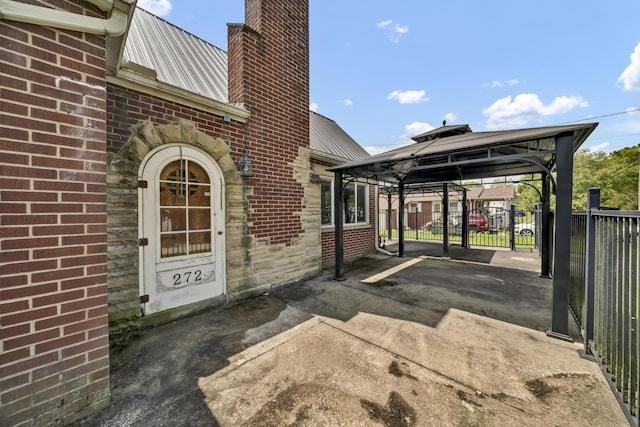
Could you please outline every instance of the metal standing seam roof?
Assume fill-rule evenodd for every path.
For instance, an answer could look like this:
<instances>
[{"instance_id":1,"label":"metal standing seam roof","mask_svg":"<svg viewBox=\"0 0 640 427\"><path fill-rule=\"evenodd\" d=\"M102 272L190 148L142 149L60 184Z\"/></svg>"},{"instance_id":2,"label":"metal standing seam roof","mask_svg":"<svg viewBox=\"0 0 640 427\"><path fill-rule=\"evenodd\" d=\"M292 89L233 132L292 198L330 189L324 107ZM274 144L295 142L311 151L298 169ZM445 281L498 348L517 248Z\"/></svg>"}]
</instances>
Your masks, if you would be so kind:
<instances>
[{"instance_id":1,"label":"metal standing seam roof","mask_svg":"<svg viewBox=\"0 0 640 427\"><path fill-rule=\"evenodd\" d=\"M312 111L310 111L310 148L319 151L337 156L346 160L351 160L364 159L371 156L333 120Z\"/></svg>"},{"instance_id":2,"label":"metal standing seam roof","mask_svg":"<svg viewBox=\"0 0 640 427\"><path fill-rule=\"evenodd\" d=\"M130 62L155 70L158 80L222 102L228 102L228 53L215 46L140 8L135 9L123 53L123 63ZM334 121L310 110L310 148L336 156L347 161L369 157L368 153Z\"/></svg>"},{"instance_id":3,"label":"metal standing seam roof","mask_svg":"<svg viewBox=\"0 0 640 427\"><path fill-rule=\"evenodd\" d=\"M403 182L407 184L427 182L441 182L542 172L541 166L551 171L555 166L556 137L565 134L573 134L573 151L577 150L596 127L597 123L582 124L483 132L467 132L450 136L437 137L366 158L329 168L330 171L340 171L344 174L360 178L369 178L391 183ZM430 131L432 137L438 130Z\"/></svg>"},{"instance_id":4,"label":"metal standing seam roof","mask_svg":"<svg viewBox=\"0 0 640 427\"><path fill-rule=\"evenodd\" d=\"M157 74L158 80L213 99L222 102L228 102L227 73L227 53L211 44L138 7L133 15L123 53L123 63L132 62L154 70Z\"/></svg>"}]
</instances>

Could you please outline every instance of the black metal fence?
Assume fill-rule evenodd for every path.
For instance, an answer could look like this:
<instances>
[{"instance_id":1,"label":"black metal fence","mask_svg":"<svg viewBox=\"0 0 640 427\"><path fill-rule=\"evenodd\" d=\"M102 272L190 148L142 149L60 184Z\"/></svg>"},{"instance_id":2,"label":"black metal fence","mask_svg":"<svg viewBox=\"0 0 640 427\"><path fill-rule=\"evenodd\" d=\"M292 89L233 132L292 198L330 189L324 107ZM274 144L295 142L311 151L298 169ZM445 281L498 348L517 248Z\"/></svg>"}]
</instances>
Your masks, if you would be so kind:
<instances>
[{"instance_id":1,"label":"black metal fence","mask_svg":"<svg viewBox=\"0 0 640 427\"><path fill-rule=\"evenodd\" d=\"M599 209L599 189L591 189L589 194L590 208L586 212L574 214L572 228L573 234L572 241L570 306L580 325L585 339L585 350L591 352L597 359L632 424L638 426L640 395L640 315L639 311L640 299L640 251L640 211L620 211Z\"/></svg>"},{"instance_id":2,"label":"black metal fence","mask_svg":"<svg viewBox=\"0 0 640 427\"><path fill-rule=\"evenodd\" d=\"M535 212L512 211L498 207L491 207L469 211L467 227L468 233L467 243L471 246L478 246L514 248L539 248L538 240L539 236L539 221ZM407 239L437 241L443 241L444 219L441 213L435 212L404 212L404 237ZM387 212L381 213L378 222L379 234L382 238L394 240L399 236L397 212L393 211L390 219ZM463 213L454 211L448 214L448 241L454 243L462 243L463 221Z\"/></svg>"},{"instance_id":3,"label":"black metal fence","mask_svg":"<svg viewBox=\"0 0 640 427\"><path fill-rule=\"evenodd\" d=\"M571 280L570 293L570 308L575 319L582 326L583 322L582 320L584 303L586 247L586 221L587 217L586 212L574 212L572 216L572 220L570 267L570 276Z\"/></svg>"}]
</instances>

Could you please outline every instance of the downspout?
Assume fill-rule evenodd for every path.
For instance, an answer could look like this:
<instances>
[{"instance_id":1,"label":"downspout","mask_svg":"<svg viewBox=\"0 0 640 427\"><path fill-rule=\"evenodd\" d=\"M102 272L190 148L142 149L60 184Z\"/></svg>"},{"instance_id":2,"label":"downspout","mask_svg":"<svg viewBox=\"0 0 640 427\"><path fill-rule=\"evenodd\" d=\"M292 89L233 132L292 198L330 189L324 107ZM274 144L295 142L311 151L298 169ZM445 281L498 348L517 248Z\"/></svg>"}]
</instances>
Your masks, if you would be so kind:
<instances>
[{"instance_id":1,"label":"downspout","mask_svg":"<svg viewBox=\"0 0 640 427\"><path fill-rule=\"evenodd\" d=\"M397 251L396 253L388 251L379 247L379 238L378 240L379 232L379 223L378 225L379 217L379 188L376 184L375 189L374 214L375 216L374 228L375 232L374 238L376 251L377 251L383 254L393 256L397 256ZM392 206L388 205L388 210L390 210ZM389 232L390 235L390 229Z\"/></svg>"},{"instance_id":2,"label":"downspout","mask_svg":"<svg viewBox=\"0 0 640 427\"><path fill-rule=\"evenodd\" d=\"M51 27L93 34L103 35L118 36L124 34L127 28L128 20L128 14L117 9L112 9L110 18L104 19L76 14L71 12L64 11L43 7L31 5L10 0L0 0L0 19Z\"/></svg>"}]
</instances>

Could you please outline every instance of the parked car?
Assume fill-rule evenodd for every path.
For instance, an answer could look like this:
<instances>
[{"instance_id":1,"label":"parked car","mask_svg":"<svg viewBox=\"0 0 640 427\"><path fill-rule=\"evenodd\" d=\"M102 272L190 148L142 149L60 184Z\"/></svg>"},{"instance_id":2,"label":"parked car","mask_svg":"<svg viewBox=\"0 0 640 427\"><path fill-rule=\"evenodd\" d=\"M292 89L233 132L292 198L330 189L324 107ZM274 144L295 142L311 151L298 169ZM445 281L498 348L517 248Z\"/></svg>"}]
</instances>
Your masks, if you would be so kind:
<instances>
[{"instance_id":1,"label":"parked car","mask_svg":"<svg viewBox=\"0 0 640 427\"><path fill-rule=\"evenodd\" d=\"M482 232L486 231L489 229L487 220L484 215L472 213L469 216L469 233ZM460 216L460 220L462 220L462 216Z\"/></svg>"},{"instance_id":2,"label":"parked car","mask_svg":"<svg viewBox=\"0 0 640 427\"><path fill-rule=\"evenodd\" d=\"M535 224L531 223L516 223L514 226L515 233L528 237L530 236L534 236L535 232Z\"/></svg>"},{"instance_id":3,"label":"parked car","mask_svg":"<svg viewBox=\"0 0 640 427\"><path fill-rule=\"evenodd\" d=\"M471 213L473 214L469 214L469 233L484 232L489 230L487 219L482 214ZM462 214L457 214L449 218L449 233L459 235L462 233L462 224L463 218ZM425 229L435 234L441 234L443 231L443 223L442 219L436 219L438 220L431 221L425 224Z\"/></svg>"}]
</instances>

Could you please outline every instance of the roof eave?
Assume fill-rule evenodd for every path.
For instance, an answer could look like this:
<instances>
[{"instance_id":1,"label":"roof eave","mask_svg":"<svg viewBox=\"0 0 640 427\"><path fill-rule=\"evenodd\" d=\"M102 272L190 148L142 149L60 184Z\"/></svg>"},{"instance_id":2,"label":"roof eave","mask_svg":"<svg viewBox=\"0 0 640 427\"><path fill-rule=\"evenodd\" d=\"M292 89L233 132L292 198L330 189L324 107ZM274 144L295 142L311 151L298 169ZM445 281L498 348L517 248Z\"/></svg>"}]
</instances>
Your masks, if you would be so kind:
<instances>
[{"instance_id":1,"label":"roof eave","mask_svg":"<svg viewBox=\"0 0 640 427\"><path fill-rule=\"evenodd\" d=\"M315 149L311 149L310 154L311 158L315 160L322 161L335 165L339 165L347 162L351 160L332 154L328 153Z\"/></svg>"},{"instance_id":2,"label":"roof eave","mask_svg":"<svg viewBox=\"0 0 640 427\"><path fill-rule=\"evenodd\" d=\"M107 75L107 82L130 89L157 96L163 99L200 109L222 117L227 117L233 120L243 123L247 121L250 115L249 111L217 100L194 93L176 86L162 82L142 73L126 68L120 68L116 75Z\"/></svg>"}]
</instances>

